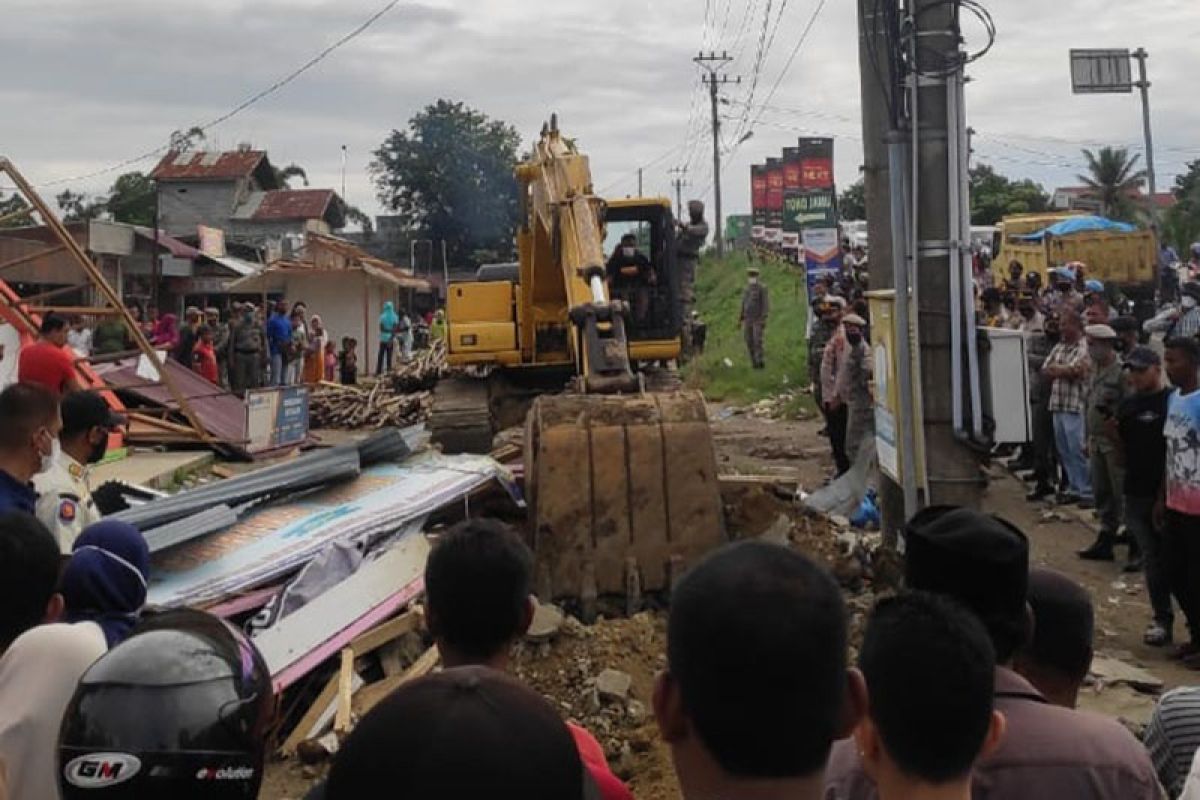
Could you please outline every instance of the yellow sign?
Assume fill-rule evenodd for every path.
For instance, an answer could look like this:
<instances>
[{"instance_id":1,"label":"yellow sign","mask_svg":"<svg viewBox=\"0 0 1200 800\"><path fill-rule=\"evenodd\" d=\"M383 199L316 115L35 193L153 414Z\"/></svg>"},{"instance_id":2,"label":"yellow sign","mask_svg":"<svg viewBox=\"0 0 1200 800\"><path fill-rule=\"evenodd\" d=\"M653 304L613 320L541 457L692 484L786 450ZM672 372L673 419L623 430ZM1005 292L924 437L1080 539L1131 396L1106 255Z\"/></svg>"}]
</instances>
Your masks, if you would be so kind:
<instances>
[{"instance_id":1,"label":"yellow sign","mask_svg":"<svg viewBox=\"0 0 1200 800\"><path fill-rule=\"evenodd\" d=\"M872 347L875 389L875 435L880 470L903 486L903 437L901 431L900 398L900 383L897 370L896 345L895 290L880 290L866 293L870 304ZM915 485L921 489L925 488L924 450L922 425L913 424L913 432L916 454L914 461L916 468ZM913 406L915 418L920 421L923 417L919 386L919 376L916 341L912 341L910 347L913 365Z\"/></svg>"}]
</instances>

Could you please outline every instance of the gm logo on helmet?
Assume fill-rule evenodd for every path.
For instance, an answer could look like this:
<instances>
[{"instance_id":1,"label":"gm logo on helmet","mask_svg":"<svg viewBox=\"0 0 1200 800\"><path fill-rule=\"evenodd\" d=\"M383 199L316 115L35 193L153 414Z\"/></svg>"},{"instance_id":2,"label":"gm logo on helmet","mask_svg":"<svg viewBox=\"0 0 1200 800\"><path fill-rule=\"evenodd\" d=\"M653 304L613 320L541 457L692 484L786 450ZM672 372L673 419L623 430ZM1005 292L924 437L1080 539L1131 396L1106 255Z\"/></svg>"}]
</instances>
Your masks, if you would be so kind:
<instances>
[{"instance_id":1,"label":"gm logo on helmet","mask_svg":"<svg viewBox=\"0 0 1200 800\"><path fill-rule=\"evenodd\" d=\"M140 772L141 762L136 756L123 753L94 753L75 758L66 764L64 772L67 781L74 786L86 789L98 789L110 787L130 780Z\"/></svg>"}]
</instances>

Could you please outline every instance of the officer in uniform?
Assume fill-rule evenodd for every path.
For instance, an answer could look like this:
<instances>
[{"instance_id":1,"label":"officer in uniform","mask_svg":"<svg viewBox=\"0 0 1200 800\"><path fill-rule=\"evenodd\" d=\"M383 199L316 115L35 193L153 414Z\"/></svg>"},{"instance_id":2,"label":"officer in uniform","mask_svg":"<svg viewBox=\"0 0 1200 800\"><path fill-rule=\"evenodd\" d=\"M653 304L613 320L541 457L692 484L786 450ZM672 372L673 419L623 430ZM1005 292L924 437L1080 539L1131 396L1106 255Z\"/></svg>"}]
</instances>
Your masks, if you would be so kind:
<instances>
[{"instance_id":1,"label":"officer in uniform","mask_svg":"<svg viewBox=\"0 0 1200 800\"><path fill-rule=\"evenodd\" d=\"M770 308L768 288L760 282L760 270L754 266L748 270L748 282L743 293L739 322L742 326L749 355L754 369L761 369L765 368L763 346L763 339Z\"/></svg>"},{"instance_id":2,"label":"officer in uniform","mask_svg":"<svg viewBox=\"0 0 1200 800\"><path fill-rule=\"evenodd\" d=\"M679 280L680 302L681 309L680 318L684 331L684 353L690 355L692 350L690 323L691 315L694 305L694 288L699 255L709 234L709 227L704 218L704 203L698 200L693 200L688 202L689 222L679 222L676 252L680 275Z\"/></svg>"},{"instance_id":3,"label":"officer in uniform","mask_svg":"<svg viewBox=\"0 0 1200 800\"><path fill-rule=\"evenodd\" d=\"M58 455L49 468L34 477L34 487L38 494L36 516L56 537L62 553L70 555L75 540L85 527L101 519L87 484L87 465L99 462L105 456L110 432L127 424L124 417L112 411L104 399L96 392L78 391L66 395L60 404L63 424Z\"/></svg>"}]
</instances>

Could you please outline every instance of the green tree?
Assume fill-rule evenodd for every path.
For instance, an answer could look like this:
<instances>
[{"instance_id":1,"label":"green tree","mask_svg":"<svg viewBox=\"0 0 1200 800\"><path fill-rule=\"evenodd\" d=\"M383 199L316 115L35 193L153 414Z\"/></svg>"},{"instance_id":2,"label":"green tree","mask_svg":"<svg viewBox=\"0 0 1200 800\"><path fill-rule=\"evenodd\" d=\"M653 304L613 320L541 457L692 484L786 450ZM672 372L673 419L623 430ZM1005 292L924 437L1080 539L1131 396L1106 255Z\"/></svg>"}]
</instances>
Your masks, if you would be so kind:
<instances>
[{"instance_id":1,"label":"green tree","mask_svg":"<svg viewBox=\"0 0 1200 800\"><path fill-rule=\"evenodd\" d=\"M513 238L520 211L518 185L513 174L520 143L519 133L511 126L458 103L440 99L414 116L404 131L394 129L375 153L370 168L380 204L406 218L410 233L425 238L445 240L451 263L478 265L480 250L503 259L514 256Z\"/></svg>"},{"instance_id":2,"label":"green tree","mask_svg":"<svg viewBox=\"0 0 1200 800\"><path fill-rule=\"evenodd\" d=\"M0 196L0 228L10 228L26 226L31 224L31 215L23 215L4 218L18 211L28 208L28 204L20 194L14 193L7 198Z\"/></svg>"},{"instance_id":3,"label":"green tree","mask_svg":"<svg viewBox=\"0 0 1200 800\"><path fill-rule=\"evenodd\" d=\"M176 130L171 133L169 137L169 150L176 152L181 152L190 150L197 144L206 140L206 136L204 130L196 125L186 130Z\"/></svg>"},{"instance_id":4,"label":"green tree","mask_svg":"<svg viewBox=\"0 0 1200 800\"><path fill-rule=\"evenodd\" d=\"M1051 199L1041 185L1029 179L1015 181L999 173L990 165L981 163L970 170L971 215L972 223L978 225L995 225L1007 215L1047 211Z\"/></svg>"},{"instance_id":5,"label":"green tree","mask_svg":"<svg viewBox=\"0 0 1200 800\"><path fill-rule=\"evenodd\" d=\"M1139 193L1147 172L1136 168L1140 155L1131 156L1126 148L1103 147L1096 154L1086 148L1082 151L1087 161L1088 174L1076 176L1089 188L1089 196L1100 201L1102 214L1109 218L1131 220L1135 217L1137 208L1134 199Z\"/></svg>"},{"instance_id":6,"label":"green tree","mask_svg":"<svg viewBox=\"0 0 1200 800\"><path fill-rule=\"evenodd\" d=\"M156 198L156 189L152 180L144 173L136 171L120 175L114 182L104 203L106 209L115 221L144 226L152 226L154 221Z\"/></svg>"},{"instance_id":7,"label":"green tree","mask_svg":"<svg viewBox=\"0 0 1200 800\"><path fill-rule=\"evenodd\" d=\"M1173 192L1177 202L1166 214L1163 220L1164 230L1164 238L1175 246L1180 254L1186 254L1191 243L1200 240L1200 158L1190 163L1185 173L1176 177Z\"/></svg>"},{"instance_id":8,"label":"green tree","mask_svg":"<svg viewBox=\"0 0 1200 800\"><path fill-rule=\"evenodd\" d=\"M292 178L300 178L304 186L308 187L309 183L306 172L303 168L294 163L282 168L272 167L276 181L281 188L286 189L291 188L289 184Z\"/></svg>"},{"instance_id":9,"label":"green tree","mask_svg":"<svg viewBox=\"0 0 1200 800\"><path fill-rule=\"evenodd\" d=\"M355 206L347 204L343 203L343 213L347 222L358 224L366 236L369 237L373 234L374 230L373 222L370 216L365 213Z\"/></svg>"},{"instance_id":10,"label":"green tree","mask_svg":"<svg viewBox=\"0 0 1200 800\"><path fill-rule=\"evenodd\" d=\"M98 218L106 209L106 199L93 197L85 193L72 191L68 189L56 195L56 202L61 212L62 221L67 223L74 222L86 221Z\"/></svg>"},{"instance_id":11,"label":"green tree","mask_svg":"<svg viewBox=\"0 0 1200 800\"><path fill-rule=\"evenodd\" d=\"M861 178L846 189L838 198L838 211L841 219L849 221L866 220L865 191L865 181Z\"/></svg>"}]
</instances>

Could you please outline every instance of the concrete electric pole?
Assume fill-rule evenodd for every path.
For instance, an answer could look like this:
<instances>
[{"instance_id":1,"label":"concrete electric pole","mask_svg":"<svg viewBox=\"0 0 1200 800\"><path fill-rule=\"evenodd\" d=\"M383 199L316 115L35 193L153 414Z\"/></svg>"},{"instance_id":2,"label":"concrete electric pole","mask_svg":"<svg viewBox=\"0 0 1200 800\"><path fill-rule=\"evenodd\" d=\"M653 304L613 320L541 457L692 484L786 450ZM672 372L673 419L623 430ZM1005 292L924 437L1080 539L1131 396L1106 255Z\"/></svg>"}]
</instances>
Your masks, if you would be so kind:
<instances>
[{"instance_id":1,"label":"concrete electric pole","mask_svg":"<svg viewBox=\"0 0 1200 800\"><path fill-rule=\"evenodd\" d=\"M671 184L675 191L676 205L676 219L683 219L682 200L682 196L681 192L682 188L690 184L682 178L688 172L687 167L675 167L668 170L668 173L677 176L672 180Z\"/></svg>"},{"instance_id":2,"label":"concrete electric pole","mask_svg":"<svg viewBox=\"0 0 1200 800\"><path fill-rule=\"evenodd\" d=\"M713 151L714 221L714 242L718 257L724 256L724 240L721 198L720 120L718 110L718 86L732 82L729 76L719 74L733 59L724 51L719 55L712 51L706 55L702 52L692 60L707 71L707 75L702 77L703 82L708 86L710 95Z\"/></svg>"},{"instance_id":3,"label":"concrete electric pole","mask_svg":"<svg viewBox=\"0 0 1200 800\"><path fill-rule=\"evenodd\" d=\"M953 365L952 327L960 324L965 348L976 348L976 330L945 310L960 307L966 292L952 299L952 265L957 266L950 249L962 246L951 232L951 214L962 213L951 205L950 136L960 139L959 127L950 128L952 87L960 78L960 70L947 69L947 64L961 64L959 32L956 23L956 4L938 0L909 0L908 38L909 59L917 71L908 77L915 85L910 124L915 150L912 154L915 187L912 203L916 216L915 244L916 264L915 310L917 317L919 369L928 503L979 508L986 485L975 456L959 438L952 413L962 394L964 381L955 387L953 376L962 374L961 364Z\"/></svg>"},{"instance_id":4,"label":"concrete electric pole","mask_svg":"<svg viewBox=\"0 0 1200 800\"><path fill-rule=\"evenodd\" d=\"M1149 97L1149 89L1151 85L1147 76L1146 61L1149 53L1143 48L1139 48L1131 54L1139 66L1139 81L1135 84L1140 90L1143 108L1143 120L1146 154L1146 167L1152 213L1157 217L1157 205L1155 199L1157 191Z\"/></svg>"}]
</instances>

